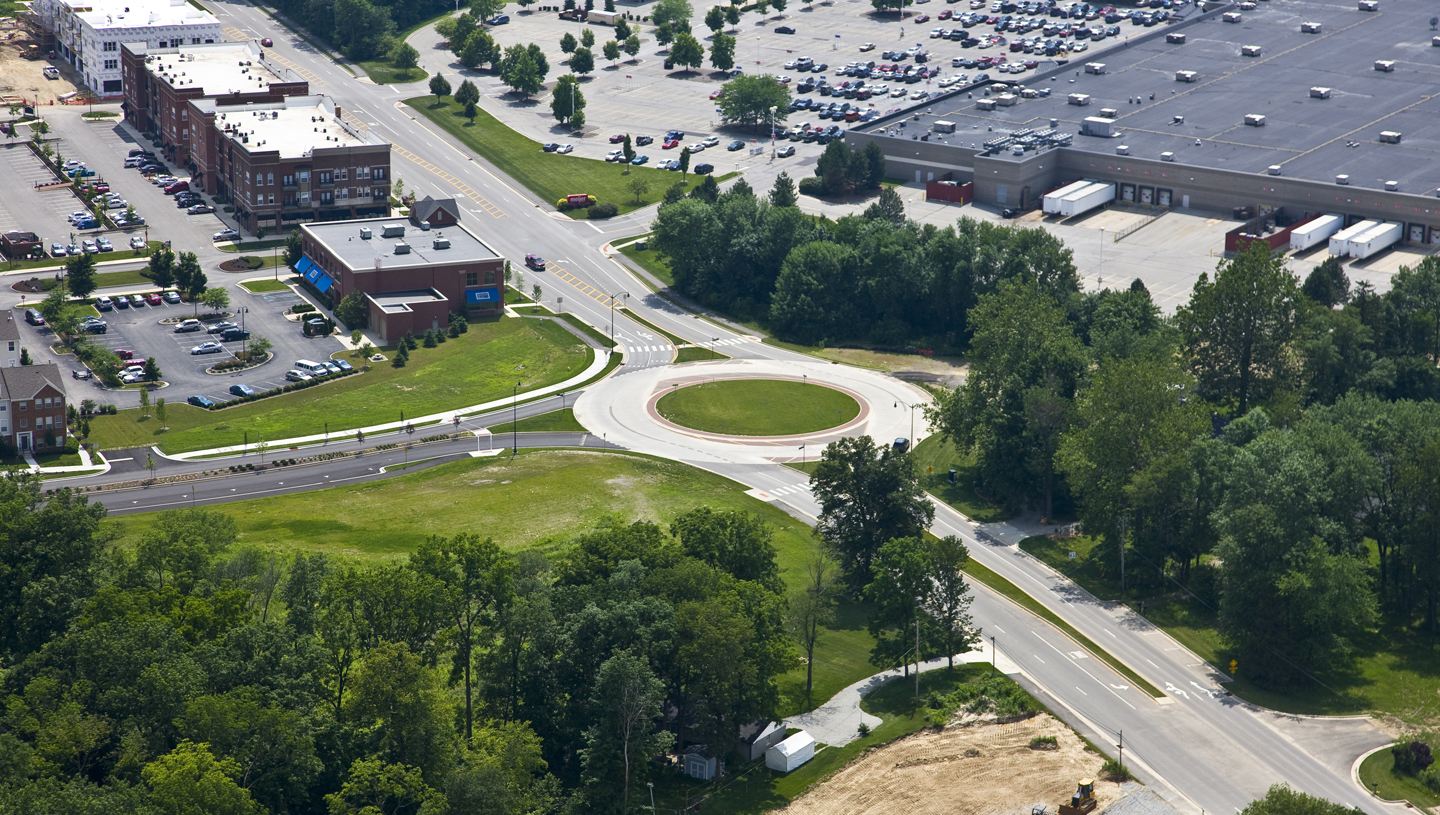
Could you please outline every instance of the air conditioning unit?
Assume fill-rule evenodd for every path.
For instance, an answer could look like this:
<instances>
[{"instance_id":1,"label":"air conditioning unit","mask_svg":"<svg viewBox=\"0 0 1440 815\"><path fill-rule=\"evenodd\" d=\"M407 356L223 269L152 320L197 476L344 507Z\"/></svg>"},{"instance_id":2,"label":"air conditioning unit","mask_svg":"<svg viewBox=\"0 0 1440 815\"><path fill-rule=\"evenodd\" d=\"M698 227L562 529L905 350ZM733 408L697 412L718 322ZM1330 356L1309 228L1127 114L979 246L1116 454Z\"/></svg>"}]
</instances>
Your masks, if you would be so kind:
<instances>
[{"instance_id":1,"label":"air conditioning unit","mask_svg":"<svg viewBox=\"0 0 1440 815\"><path fill-rule=\"evenodd\" d=\"M1228 23L1241 23L1243 18L1239 12L1227 12L1222 15L1222 21Z\"/></svg>"},{"instance_id":2,"label":"air conditioning unit","mask_svg":"<svg viewBox=\"0 0 1440 815\"><path fill-rule=\"evenodd\" d=\"M1172 44L1184 44L1186 41L1186 35L1182 33L1168 33L1166 36L1166 42Z\"/></svg>"},{"instance_id":3,"label":"air conditioning unit","mask_svg":"<svg viewBox=\"0 0 1440 815\"><path fill-rule=\"evenodd\" d=\"M1302 33L1318 34L1322 32L1322 27L1321 23L1315 22L1302 22L1300 29Z\"/></svg>"},{"instance_id":4,"label":"air conditioning unit","mask_svg":"<svg viewBox=\"0 0 1440 815\"><path fill-rule=\"evenodd\" d=\"M1348 174L1338 174L1335 178L1335 183L1338 185L1349 185L1350 181L1350 178Z\"/></svg>"},{"instance_id":5,"label":"air conditioning unit","mask_svg":"<svg viewBox=\"0 0 1440 815\"><path fill-rule=\"evenodd\" d=\"M1262 47L1255 45L1247 45L1241 47L1241 55L1249 57L1258 57L1262 55Z\"/></svg>"},{"instance_id":6,"label":"air conditioning unit","mask_svg":"<svg viewBox=\"0 0 1440 815\"><path fill-rule=\"evenodd\" d=\"M1264 126L1266 117L1264 115L1254 114L1246 114L1243 120L1245 125L1259 127Z\"/></svg>"},{"instance_id":7,"label":"air conditioning unit","mask_svg":"<svg viewBox=\"0 0 1440 815\"><path fill-rule=\"evenodd\" d=\"M436 250L442 250L450 248L450 240L442 237L436 237L433 241L433 248Z\"/></svg>"},{"instance_id":8,"label":"air conditioning unit","mask_svg":"<svg viewBox=\"0 0 1440 815\"><path fill-rule=\"evenodd\" d=\"M393 251L395 255L409 254L411 252L411 248L406 242L398 242L394 244Z\"/></svg>"},{"instance_id":9,"label":"air conditioning unit","mask_svg":"<svg viewBox=\"0 0 1440 815\"><path fill-rule=\"evenodd\" d=\"M1129 145L1118 145L1116 148L1116 155L1129 155Z\"/></svg>"},{"instance_id":10,"label":"air conditioning unit","mask_svg":"<svg viewBox=\"0 0 1440 815\"><path fill-rule=\"evenodd\" d=\"M1199 76L1198 72L1187 70L1176 71L1175 77L1176 81L1191 83L1198 81Z\"/></svg>"},{"instance_id":11,"label":"air conditioning unit","mask_svg":"<svg viewBox=\"0 0 1440 815\"><path fill-rule=\"evenodd\" d=\"M1310 88L1309 95L1312 98L1327 99L1331 98L1332 89L1327 87L1317 87L1319 86Z\"/></svg>"},{"instance_id":12,"label":"air conditioning unit","mask_svg":"<svg viewBox=\"0 0 1440 815\"><path fill-rule=\"evenodd\" d=\"M388 224L382 225L382 237L386 238L401 237L405 236L405 228L404 224L393 224Z\"/></svg>"},{"instance_id":13,"label":"air conditioning unit","mask_svg":"<svg viewBox=\"0 0 1440 815\"><path fill-rule=\"evenodd\" d=\"M1397 131L1382 131L1379 137L1379 141L1383 143L1397 144L1401 142L1402 138L1402 133Z\"/></svg>"},{"instance_id":14,"label":"air conditioning unit","mask_svg":"<svg viewBox=\"0 0 1440 815\"><path fill-rule=\"evenodd\" d=\"M372 229L367 226L360 228L360 237L364 240L368 240L372 238Z\"/></svg>"},{"instance_id":15,"label":"air conditioning unit","mask_svg":"<svg viewBox=\"0 0 1440 815\"><path fill-rule=\"evenodd\" d=\"M1377 60L1374 64L1374 70L1382 72L1393 72L1395 64L1394 60Z\"/></svg>"},{"instance_id":16,"label":"air conditioning unit","mask_svg":"<svg viewBox=\"0 0 1440 815\"><path fill-rule=\"evenodd\" d=\"M1175 153L1167 151L1160 154L1160 160L1168 162L1173 162L1175 159Z\"/></svg>"},{"instance_id":17,"label":"air conditioning unit","mask_svg":"<svg viewBox=\"0 0 1440 815\"><path fill-rule=\"evenodd\" d=\"M1282 174L1282 169L1281 165L1270 165L1267 169L1267 174L1274 176L1278 176Z\"/></svg>"}]
</instances>

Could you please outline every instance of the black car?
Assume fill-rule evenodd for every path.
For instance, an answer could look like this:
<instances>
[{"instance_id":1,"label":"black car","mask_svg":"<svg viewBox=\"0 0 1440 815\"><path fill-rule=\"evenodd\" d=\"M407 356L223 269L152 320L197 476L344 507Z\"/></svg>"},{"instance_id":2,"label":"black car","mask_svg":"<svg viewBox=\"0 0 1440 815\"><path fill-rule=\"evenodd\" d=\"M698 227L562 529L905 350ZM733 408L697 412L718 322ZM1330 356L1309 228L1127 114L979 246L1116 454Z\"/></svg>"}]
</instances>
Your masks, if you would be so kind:
<instances>
[{"instance_id":1,"label":"black car","mask_svg":"<svg viewBox=\"0 0 1440 815\"><path fill-rule=\"evenodd\" d=\"M782 25L774 29L774 33L781 34L794 35L796 32L795 28L787 25Z\"/></svg>"},{"instance_id":2,"label":"black car","mask_svg":"<svg viewBox=\"0 0 1440 815\"><path fill-rule=\"evenodd\" d=\"M695 166L692 171L698 175L708 175L714 171L714 165L707 163L703 163Z\"/></svg>"},{"instance_id":3,"label":"black car","mask_svg":"<svg viewBox=\"0 0 1440 815\"><path fill-rule=\"evenodd\" d=\"M725 148L729 151L737 151L745 148L745 143L740 140L734 140Z\"/></svg>"},{"instance_id":4,"label":"black car","mask_svg":"<svg viewBox=\"0 0 1440 815\"><path fill-rule=\"evenodd\" d=\"M559 143L545 143L542 147L542 151L548 153L553 152L559 147Z\"/></svg>"},{"instance_id":5,"label":"black car","mask_svg":"<svg viewBox=\"0 0 1440 815\"><path fill-rule=\"evenodd\" d=\"M187 398L187 403L191 405L208 409L214 406L214 401L202 395L194 395Z\"/></svg>"},{"instance_id":6,"label":"black car","mask_svg":"<svg viewBox=\"0 0 1440 815\"><path fill-rule=\"evenodd\" d=\"M141 165L138 169L141 174L145 174L160 173L165 171L165 168L160 164L149 164Z\"/></svg>"},{"instance_id":7,"label":"black car","mask_svg":"<svg viewBox=\"0 0 1440 815\"><path fill-rule=\"evenodd\" d=\"M250 335L250 331L237 328L231 328L222 332L220 337L222 342L230 342L239 341L247 339Z\"/></svg>"}]
</instances>

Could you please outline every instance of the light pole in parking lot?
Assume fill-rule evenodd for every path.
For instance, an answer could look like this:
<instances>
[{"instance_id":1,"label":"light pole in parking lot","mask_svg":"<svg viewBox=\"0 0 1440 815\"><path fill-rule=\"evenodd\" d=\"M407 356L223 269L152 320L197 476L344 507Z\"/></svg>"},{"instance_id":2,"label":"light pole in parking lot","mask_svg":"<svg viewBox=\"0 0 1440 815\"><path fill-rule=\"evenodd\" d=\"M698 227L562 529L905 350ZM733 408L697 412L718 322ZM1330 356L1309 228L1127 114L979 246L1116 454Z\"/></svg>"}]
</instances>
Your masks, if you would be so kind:
<instances>
[{"instance_id":1,"label":"light pole in parking lot","mask_svg":"<svg viewBox=\"0 0 1440 815\"><path fill-rule=\"evenodd\" d=\"M628 292L619 292L611 295L610 314L610 338L612 351L614 344L614 331L613 326L614 306L617 299L623 295L628 303Z\"/></svg>"},{"instance_id":2,"label":"light pole in parking lot","mask_svg":"<svg viewBox=\"0 0 1440 815\"><path fill-rule=\"evenodd\" d=\"M772 144L772 162L775 158L776 147L775 128L775 116L777 107L772 105L769 109L770 117L771 136Z\"/></svg>"}]
</instances>

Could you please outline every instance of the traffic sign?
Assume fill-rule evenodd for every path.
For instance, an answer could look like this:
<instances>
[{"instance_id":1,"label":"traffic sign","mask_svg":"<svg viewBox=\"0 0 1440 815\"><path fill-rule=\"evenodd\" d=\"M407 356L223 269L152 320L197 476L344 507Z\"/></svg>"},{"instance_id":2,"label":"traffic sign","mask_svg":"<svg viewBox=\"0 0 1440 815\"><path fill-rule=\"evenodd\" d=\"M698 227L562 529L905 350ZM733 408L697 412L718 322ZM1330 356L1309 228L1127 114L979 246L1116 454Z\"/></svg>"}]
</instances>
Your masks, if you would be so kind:
<instances>
[{"instance_id":1,"label":"traffic sign","mask_svg":"<svg viewBox=\"0 0 1440 815\"><path fill-rule=\"evenodd\" d=\"M1229 666L1230 668L1230 672L1233 676L1236 672L1238 667L1238 663L1236 660L1232 659Z\"/></svg>"}]
</instances>

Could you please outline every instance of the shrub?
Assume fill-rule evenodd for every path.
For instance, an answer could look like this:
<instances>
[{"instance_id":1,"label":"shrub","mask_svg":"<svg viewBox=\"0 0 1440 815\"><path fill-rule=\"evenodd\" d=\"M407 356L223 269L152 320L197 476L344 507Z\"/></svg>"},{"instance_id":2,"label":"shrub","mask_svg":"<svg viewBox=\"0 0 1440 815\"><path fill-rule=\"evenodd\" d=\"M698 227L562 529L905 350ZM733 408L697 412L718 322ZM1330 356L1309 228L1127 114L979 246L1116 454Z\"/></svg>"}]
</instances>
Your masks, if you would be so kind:
<instances>
[{"instance_id":1,"label":"shrub","mask_svg":"<svg viewBox=\"0 0 1440 815\"><path fill-rule=\"evenodd\" d=\"M250 270L258 269L263 265L263 261L261 258L254 256L243 256L239 259L246 264Z\"/></svg>"},{"instance_id":2,"label":"shrub","mask_svg":"<svg viewBox=\"0 0 1440 815\"><path fill-rule=\"evenodd\" d=\"M1056 736L1036 736L1029 742L1029 747L1034 750L1053 750L1058 749L1058 742Z\"/></svg>"},{"instance_id":3,"label":"shrub","mask_svg":"<svg viewBox=\"0 0 1440 815\"><path fill-rule=\"evenodd\" d=\"M291 313L297 314L301 314L315 311L317 310L315 306L309 303L299 303L291 307Z\"/></svg>"},{"instance_id":4,"label":"shrub","mask_svg":"<svg viewBox=\"0 0 1440 815\"><path fill-rule=\"evenodd\" d=\"M862 738L868 736L870 732L870 726L862 721L857 728L858 735Z\"/></svg>"},{"instance_id":5,"label":"shrub","mask_svg":"<svg viewBox=\"0 0 1440 815\"><path fill-rule=\"evenodd\" d=\"M1431 766L1435 762L1430 747L1426 743L1416 740L1408 743L1400 742L1392 747L1392 754L1394 758L1394 772L1412 775L1418 775Z\"/></svg>"},{"instance_id":6,"label":"shrub","mask_svg":"<svg viewBox=\"0 0 1440 815\"><path fill-rule=\"evenodd\" d=\"M1127 766L1114 759L1107 759L1102 766L1102 773L1112 781L1120 782L1130 780L1132 776Z\"/></svg>"},{"instance_id":7,"label":"shrub","mask_svg":"<svg viewBox=\"0 0 1440 815\"><path fill-rule=\"evenodd\" d=\"M587 213L587 217L592 220L597 219L611 218L618 214L618 207L613 203L606 202L597 204L589 209Z\"/></svg>"},{"instance_id":8,"label":"shrub","mask_svg":"<svg viewBox=\"0 0 1440 815\"><path fill-rule=\"evenodd\" d=\"M814 197L824 196L826 190L824 182L820 177L811 176L800 179L798 186L798 192L803 195L808 195Z\"/></svg>"}]
</instances>

